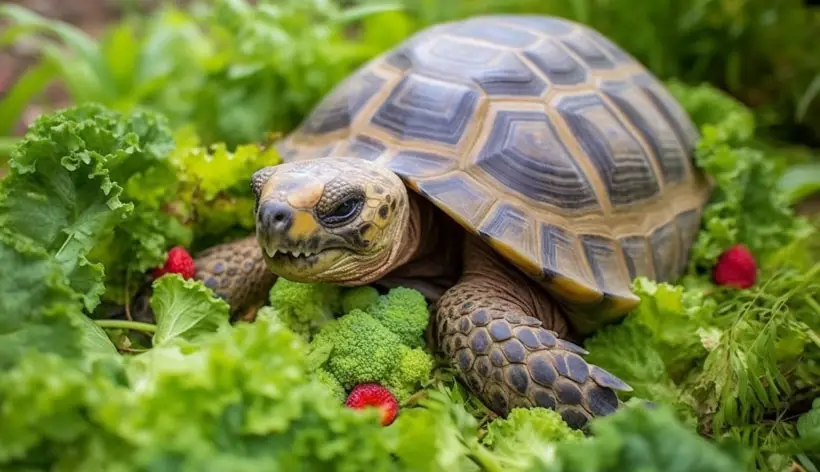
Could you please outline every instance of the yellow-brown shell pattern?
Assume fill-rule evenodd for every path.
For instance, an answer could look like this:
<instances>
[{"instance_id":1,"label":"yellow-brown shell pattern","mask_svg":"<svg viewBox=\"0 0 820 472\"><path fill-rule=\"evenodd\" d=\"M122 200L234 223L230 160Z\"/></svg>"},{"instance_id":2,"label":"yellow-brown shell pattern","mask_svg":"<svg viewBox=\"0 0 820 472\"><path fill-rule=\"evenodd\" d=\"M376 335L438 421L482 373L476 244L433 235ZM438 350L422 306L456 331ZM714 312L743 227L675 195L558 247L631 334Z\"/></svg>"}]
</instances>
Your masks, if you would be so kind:
<instances>
[{"instance_id":1,"label":"yellow-brown shell pattern","mask_svg":"<svg viewBox=\"0 0 820 472\"><path fill-rule=\"evenodd\" d=\"M588 323L595 325L631 310L639 300L630 290L630 281L639 275L662 281L675 279L684 270L710 188L708 181L693 165L692 156L698 132L684 110L648 70L611 41L588 27L555 17L503 15L477 17L427 28L362 67L327 95L300 127L277 145L286 161L333 156L354 156L382 163L467 229L481 236L497 251L577 312L597 312Z\"/></svg>"}]
</instances>

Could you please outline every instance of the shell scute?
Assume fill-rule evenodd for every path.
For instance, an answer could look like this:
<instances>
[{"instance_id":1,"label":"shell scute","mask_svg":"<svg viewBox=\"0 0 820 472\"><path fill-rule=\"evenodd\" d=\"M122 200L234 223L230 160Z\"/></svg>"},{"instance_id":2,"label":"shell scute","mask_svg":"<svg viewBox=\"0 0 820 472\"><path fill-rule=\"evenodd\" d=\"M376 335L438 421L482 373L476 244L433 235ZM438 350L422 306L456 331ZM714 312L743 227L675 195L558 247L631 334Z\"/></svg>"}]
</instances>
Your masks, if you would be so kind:
<instances>
[{"instance_id":1,"label":"shell scute","mask_svg":"<svg viewBox=\"0 0 820 472\"><path fill-rule=\"evenodd\" d=\"M661 172L665 183L672 184L680 182L687 177L687 161L689 157L686 149L670 124L641 89L620 81L603 83L601 87L603 92L619 109L627 118L651 148L654 155L658 157Z\"/></svg>"},{"instance_id":2,"label":"shell scute","mask_svg":"<svg viewBox=\"0 0 820 472\"><path fill-rule=\"evenodd\" d=\"M548 38L534 46L523 50L522 54L528 60L543 74L547 77L550 83L559 86L576 86L590 83L590 75L588 69L572 55L556 40Z\"/></svg>"},{"instance_id":3,"label":"shell scute","mask_svg":"<svg viewBox=\"0 0 820 472\"><path fill-rule=\"evenodd\" d=\"M531 45L538 41L542 36L513 25L503 24L488 18L479 17L456 23L450 31L454 35L489 43L498 46L503 46L511 48L523 48Z\"/></svg>"},{"instance_id":4,"label":"shell scute","mask_svg":"<svg viewBox=\"0 0 820 472\"><path fill-rule=\"evenodd\" d=\"M606 195L614 207L630 205L638 201L644 201L658 196L661 190L648 153L641 145L627 126L615 114L596 92L582 95L570 95L562 97L556 102L555 106L570 128L574 136L596 169L606 188Z\"/></svg>"},{"instance_id":5,"label":"shell scute","mask_svg":"<svg viewBox=\"0 0 820 472\"><path fill-rule=\"evenodd\" d=\"M537 277L541 275L540 257L538 251L537 227L534 223L532 216L528 211L505 202L500 202L491 212L479 228L479 232L489 243L493 248L507 258L511 260L529 274Z\"/></svg>"},{"instance_id":6,"label":"shell scute","mask_svg":"<svg viewBox=\"0 0 820 472\"><path fill-rule=\"evenodd\" d=\"M493 125L487 135L486 142L476 156L476 165L498 183L534 201L542 202L562 209L582 209L586 207L598 207L598 201L591 183L577 162L566 147L546 113L537 111L508 109L498 111L489 122Z\"/></svg>"},{"instance_id":7,"label":"shell scute","mask_svg":"<svg viewBox=\"0 0 820 472\"><path fill-rule=\"evenodd\" d=\"M411 74L404 77L380 105L371 120L372 125L389 133L396 139L413 139L452 145L459 143L472 119L480 97L474 89L466 85L423 76L419 74Z\"/></svg>"},{"instance_id":8,"label":"shell scute","mask_svg":"<svg viewBox=\"0 0 820 472\"><path fill-rule=\"evenodd\" d=\"M681 106L657 78L621 48L592 28L559 18L524 15L488 15L428 27L362 67L329 94L297 130L276 144L285 161L335 156L353 156L380 162L469 231L481 237L509 262L531 276L571 311L571 319L582 333L628 312L638 301L629 289L631 280L641 275L667 282L682 273L699 226L702 208L709 196L710 186L691 160L699 133Z\"/></svg>"},{"instance_id":9,"label":"shell scute","mask_svg":"<svg viewBox=\"0 0 820 472\"><path fill-rule=\"evenodd\" d=\"M363 70L353 75L344 81L327 95L319 105L308 116L301 126L301 132L310 135L320 135L344 129L350 126L353 118L370 98L377 94L386 83L384 79L367 70Z\"/></svg>"},{"instance_id":10,"label":"shell scute","mask_svg":"<svg viewBox=\"0 0 820 472\"><path fill-rule=\"evenodd\" d=\"M584 31L579 29L573 34L567 37L560 39L562 43L577 56L581 58L588 67L593 70L612 69L616 67L615 63L597 43Z\"/></svg>"}]
</instances>

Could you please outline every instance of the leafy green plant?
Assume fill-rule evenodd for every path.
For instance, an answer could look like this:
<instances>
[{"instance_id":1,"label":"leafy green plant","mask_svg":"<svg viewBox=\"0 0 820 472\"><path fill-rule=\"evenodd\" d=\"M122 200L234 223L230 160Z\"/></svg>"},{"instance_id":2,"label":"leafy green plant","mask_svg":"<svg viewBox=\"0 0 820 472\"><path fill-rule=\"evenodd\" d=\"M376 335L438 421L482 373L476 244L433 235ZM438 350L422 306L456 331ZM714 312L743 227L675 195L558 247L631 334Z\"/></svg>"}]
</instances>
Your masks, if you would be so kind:
<instances>
[{"instance_id":1,"label":"leafy green plant","mask_svg":"<svg viewBox=\"0 0 820 472\"><path fill-rule=\"evenodd\" d=\"M0 36L0 48L24 41L37 48L40 54L38 63L26 71L0 103L0 134L8 133L19 117L24 107L48 86L55 83L63 85L75 103L97 102L117 111L129 111L138 105L160 108L163 114L172 121L189 119L192 94L201 84L204 64L213 53L207 37L190 16L181 10L168 7L146 18L130 19L113 25L98 39L67 23L43 17L19 5L5 4L0 7L0 18L9 21L10 25Z\"/></svg>"},{"instance_id":2,"label":"leafy green plant","mask_svg":"<svg viewBox=\"0 0 820 472\"><path fill-rule=\"evenodd\" d=\"M193 124L197 135L207 144L222 142L229 147L263 140L267 133L290 131L317 101L352 70L377 53L403 38L408 29L394 12L399 7L388 3L343 9L329 1L318 0L260 1L256 5L230 0L212 0L187 10L166 6L146 17L131 17L110 27L98 41L68 23L45 18L16 4L0 6L0 19L7 18L12 24L0 37L0 47L26 40L38 48L41 60L21 77L0 104L0 135L9 132L24 108L48 86L57 82L64 85L74 103L95 102L124 113L139 106L158 111L168 118L174 129ZM361 41L346 35L350 24L359 24Z\"/></svg>"},{"instance_id":3,"label":"leafy green plant","mask_svg":"<svg viewBox=\"0 0 820 472\"><path fill-rule=\"evenodd\" d=\"M771 149L756 145L753 114L739 103L710 86L686 87L674 82L670 89L701 128L702 137L696 151L696 162L715 180L715 192L703 215L703 227L692 250L689 271L677 285L659 284L637 279L632 287L642 300L640 305L623 323L603 329L587 342L591 361L608 369L635 387L632 396L675 406L678 416L699 429L702 435L716 439L731 438L753 450L757 470L780 471L790 463L793 452L804 450L797 447L793 409L805 399L820 395L820 305L815 298L820 289L820 259L811 245L817 238L818 230L793 214L778 184L783 171L779 157L767 154ZM723 250L739 242L747 245L759 262L758 284L743 290L715 286L710 280L712 267Z\"/></svg>"}]
</instances>

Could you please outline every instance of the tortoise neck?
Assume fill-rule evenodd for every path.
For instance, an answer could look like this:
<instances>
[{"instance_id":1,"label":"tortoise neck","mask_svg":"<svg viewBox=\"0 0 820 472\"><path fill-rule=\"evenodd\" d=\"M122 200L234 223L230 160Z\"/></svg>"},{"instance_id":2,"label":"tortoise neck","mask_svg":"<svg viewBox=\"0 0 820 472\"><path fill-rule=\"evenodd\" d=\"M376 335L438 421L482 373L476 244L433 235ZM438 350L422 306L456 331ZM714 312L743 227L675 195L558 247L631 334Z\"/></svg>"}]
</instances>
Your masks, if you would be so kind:
<instances>
[{"instance_id":1,"label":"tortoise neck","mask_svg":"<svg viewBox=\"0 0 820 472\"><path fill-rule=\"evenodd\" d=\"M413 192L409 192L409 215L407 225L401 233L401 241L395 261L384 276L380 277L379 284L386 287L403 286L419 290L429 299L435 301L444 291L455 283L461 270L461 246L463 242L464 231L458 224L438 210L431 202Z\"/></svg>"},{"instance_id":2,"label":"tortoise neck","mask_svg":"<svg viewBox=\"0 0 820 472\"><path fill-rule=\"evenodd\" d=\"M400 241L397 256L394 264L387 270L390 272L420 257L429 251L430 246L434 244L438 232L434 222L434 216L428 207L429 203L411 191L408 191L408 207L409 215L406 226L400 233Z\"/></svg>"}]
</instances>

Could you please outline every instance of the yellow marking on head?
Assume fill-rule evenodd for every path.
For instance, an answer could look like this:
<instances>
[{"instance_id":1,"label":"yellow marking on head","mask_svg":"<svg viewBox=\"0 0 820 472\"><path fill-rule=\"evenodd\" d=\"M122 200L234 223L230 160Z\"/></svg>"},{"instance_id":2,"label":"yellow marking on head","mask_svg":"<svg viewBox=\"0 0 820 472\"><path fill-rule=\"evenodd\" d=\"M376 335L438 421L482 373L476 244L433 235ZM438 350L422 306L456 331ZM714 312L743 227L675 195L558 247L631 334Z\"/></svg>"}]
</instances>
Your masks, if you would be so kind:
<instances>
[{"instance_id":1,"label":"yellow marking on head","mask_svg":"<svg viewBox=\"0 0 820 472\"><path fill-rule=\"evenodd\" d=\"M266 200L276 189L275 182L274 184L274 179L270 178L265 183L261 188L259 198L260 202Z\"/></svg>"},{"instance_id":2,"label":"yellow marking on head","mask_svg":"<svg viewBox=\"0 0 820 472\"><path fill-rule=\"evenodd\" d=\"M379 228L375 225L371 224L361 235L363 240L372 241L374 239L379 230Z\"/></svg>"},{"instance_id":3,"label":"yellow marking on head","mask_svg":"<svg viewBox=\"0 0 820 472\"><path fill-rule=\"evenodd\" d=\"M288 236L293 240L303 239L318 231L320 227L311 213L304 211L298 211L294 211L292 224L288 232Z\"/></svg>"},{"instance_id":4,"label":"yellow marking on head","mask_svg":"<svg viewBox=\"0 0 820 472\"><path fill-rule=\"evenodd\" d=\"M369 207L374 208L378 207L381 203L381 200L373 199L369 199L366 201L366 205Z\"/></svg>"},{"instance_id":5,"label":"yellow marking on head","mask_svg":"<svg viewBox=\"0 0 820 472\"><path fill-rule=\"evenodd\" d=\"M376 208L367 206L367 207L363 208L363 209L360 214L360 219L361 217L362 221L371 222L375 219L376 215Z\"/></svg>"},{"instance_id":6,"label":"yellow marking on head","mask_svg":"<svg viewBox=\"0 0 820 472\"><path fill-rule=\"evenodd\" d=\"M322 197L324 190L324 185L319 182L310 182L290 192L287 197L288 203L294 208L313 208Z\"/></svg>"},{"instance_id":7,"label":"yellow marking on head","mask_svg":"<svg viewBox=\"0 0 820 472\"><path fill-rule=\"evenodd\" d=\"M491 247L495 249L498 253L507 258L515 265L527 274L536 277L541 277L543 272L538 263L531 258L515 249L506 242L493 238L489 238L488 241Z\"/></svg>"},{"instance_id":8,"label":"yellow marking on head","mask_svg":"<svg viewBox=\"0 0 820 472\"><path fill-rule=\"evenodd\" d=\"M375 217L373 221L375 225L382 229L383 229L388 225L389 221L389 215L388 213L388 218L383 218L379 215L377 210Z\"/></svg>"}]
</instances>

